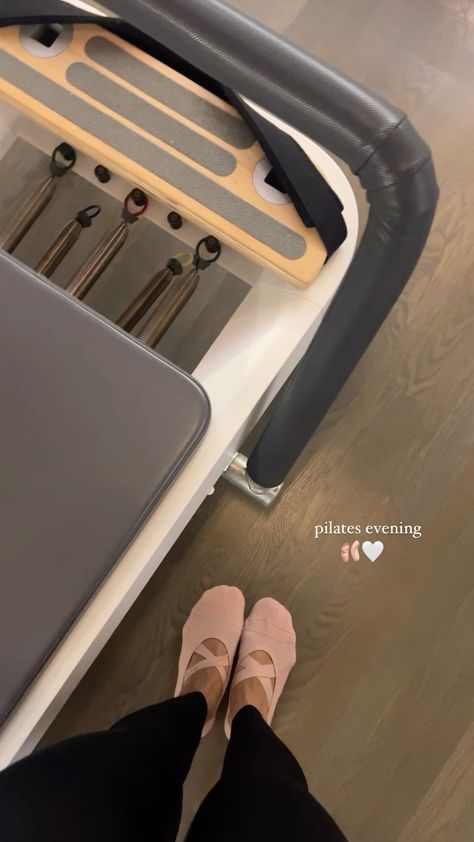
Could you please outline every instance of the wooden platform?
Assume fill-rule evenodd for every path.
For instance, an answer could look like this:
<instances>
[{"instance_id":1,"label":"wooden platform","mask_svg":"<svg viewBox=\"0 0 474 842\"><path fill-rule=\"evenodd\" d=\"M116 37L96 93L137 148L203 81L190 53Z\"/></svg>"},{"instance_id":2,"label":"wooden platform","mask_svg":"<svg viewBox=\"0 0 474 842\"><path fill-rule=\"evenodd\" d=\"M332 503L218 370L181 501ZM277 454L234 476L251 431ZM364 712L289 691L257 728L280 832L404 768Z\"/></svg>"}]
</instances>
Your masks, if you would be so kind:
<instances>
[{"instance_id":1,"label":"wooden platform","mask_svg":"<svg viewBox=\"0 0 474 842\"><path fill-rule=\"evenodd\" d=\"M264 153L235 110L208 91L110 33L92 25L75 25L61 52L42 47L37 55L32 55L35 44L24 29L9 27L0 31L0 95L19 109L110 169L142 187L151 195L246 255L284 276L291 284L306 285L315 278L326 258L326 251L315 229L305 227L291 203L279 204L262 197L254 187L254 172Z\"/></svg>"}]
</instances>

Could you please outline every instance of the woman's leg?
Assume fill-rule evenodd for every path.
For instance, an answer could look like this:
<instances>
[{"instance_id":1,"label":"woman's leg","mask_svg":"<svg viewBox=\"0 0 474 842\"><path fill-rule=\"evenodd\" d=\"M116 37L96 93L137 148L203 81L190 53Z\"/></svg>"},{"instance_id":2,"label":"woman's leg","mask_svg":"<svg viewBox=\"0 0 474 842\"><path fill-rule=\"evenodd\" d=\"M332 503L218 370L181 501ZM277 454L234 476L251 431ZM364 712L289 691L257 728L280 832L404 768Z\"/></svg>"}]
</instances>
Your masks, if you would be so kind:
<instances>
[{"instance_id":1,"label":"woman's leg","mask_svg":"<svg viewBox=\"0 0 474 842\"><path fill-rule=\"evenodd\" d=\"M284 606L269 597L256 603L245 623L239 650L239 657L230 691L226 730L230 737L221 779L204 801L190 829L189 842L262 842L269 839L278 842L344 842L344 837L328 814L309 792L303 771L289 750L276 736L267 722L271 722L277 701L296 659L296 639L291 616Z\"/></svg>"},{"instance_id":2,"label":"woman's leg","mask_svg":"<svg viewBox=\"0 0 474 842\"><path fill-rule=\"evenodd\" d=\"M226 688L232 663L243 625L244 597L237 588L219 586L206 592L194 607L183 629L183 641L175 699L142 710L123 719L108 731L75 738L43 751L14 765L0 774L0 842L143 842L170 842L175 839L181 815L182 787L204 727L207 732L212 726L218 705Z\"/></svg>"},{"instance_id":3,"label":"woman's leg","mask_svg":"<svg viewBox=\"0 0 474 842\"><path fill-rule=\"evenodd\" d=\"M175 839L181 816L182 787L200 739L207 712L206 696L199 692L192 693L143 709L124 718L107 731L77 737L43 750L11 766L0 774L0 837L3 842L139 842L146 840L169 842Z\"/></svg>"},{"instance_id":4,"label":"woman's leg","mask_svg":"<svg viewBox=\"0 0 474 842\"><path fill-rule=\"evenodd\" d=\"M248 705L241 708L233 720L231 736L224 763L222 777L203 802L191 826L186 842L267 842L348 842L330 816L309 792L303 771L290 751L278 738L255 707Z\"/></svg>"}]
</instances>

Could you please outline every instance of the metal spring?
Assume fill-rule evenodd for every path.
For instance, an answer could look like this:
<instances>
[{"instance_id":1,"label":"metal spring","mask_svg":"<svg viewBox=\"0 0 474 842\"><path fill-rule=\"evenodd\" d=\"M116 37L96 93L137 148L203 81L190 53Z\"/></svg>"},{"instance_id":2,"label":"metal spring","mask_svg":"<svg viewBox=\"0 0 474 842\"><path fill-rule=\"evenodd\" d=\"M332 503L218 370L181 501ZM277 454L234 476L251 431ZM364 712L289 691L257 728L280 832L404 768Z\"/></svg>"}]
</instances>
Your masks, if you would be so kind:
<instances>
[{"instance_id":1,"label":"metal spring","mask_svg":"<svg viewBox=\"0 0 474 842\"><path fill-rule=\"evenodd\" d=\"M79 211L75 218L66 224L54 241L49 247L36 266L35 270L40 273L49 278L54 272L78 240L84 228L90 227L94 218L100 213L101 209L99 205L91 205L83 210Z\"/></svg>"},{"instance_id":2,"label":"metal spring","mask_svg":"<svg viewBox=\"0 0 474 842\"><path fill-rule=\"evenodd\" d=\"M44 179L37 189L27 200L18 213L4 232L0 238L0 247L9 253L13 252L53 197L55 191L57 186L57 180L55 176L51 175Z\"/></svg>"},{"instance_id":3,"label":"metal spring","mask_svg":"<svg viewBox=\"0 0 474 842\"><path fill-rule=\"evenodd\" d=\"M127 331L131 331L145 314L149 307L153 305L168 286L173 277L173 273L170 268L165 267L156 274L125 310L117 321L118 326Z\"/></svg>"},{"instance_id":4,"label":"metal spring","mask_svg":"<svg viewBox=\"0 0 474 842\"><path fill-rule=\"evenodd\" d=\"M9 253L13 252L25 236L51 200L56 190L58 179L68 172L74 165L76 160L75 150L68 143L61 143L53 151L50 161L50 174L39 185L32 195L28 197L16 215L10 221L0 238L0 247Z\"/></svg>"},{"instance_id":5,"label":"metal spring","mask_svg":"<svg viewBox=\"0 0 474 842\"><path fill-rule=\"evenodd\" d=\"M146 210L148 206L148 198L140 188L134 188L125 198L122 209L121 220L117 227L103 237L92 253L65 287L66 290L78 298L83 299L123 246L128 236L130 227ZM130 210L130 202L140 209L134 211Z\"/></svg>"},{"instance_id":6,"label":"metal spring","mask_svg":"<svg viewBox=\"0 0 474 842\"><path fill-rule=\"evenodd\" d=\"M113 231L108 233L99 243L93 252L68 283L65 288L69 292L78 298L83 299L107 267L123 245L128 237L129 229L129 225L126 221L122 221Z\"/></svg>"},{"instance_id":7,"label":"metal spring","mask_svg":"<svg viewBox=\"0 0 474 842\"><path fill-rule=\"evenodd\" d=\"M155 347L195 291L199 282L200 275L197 268L194 268L182 278L177 278L171 287L161 300L157 307L143 327L138 336L143 342L151 347Z\"/></svg>"}]
</instances>

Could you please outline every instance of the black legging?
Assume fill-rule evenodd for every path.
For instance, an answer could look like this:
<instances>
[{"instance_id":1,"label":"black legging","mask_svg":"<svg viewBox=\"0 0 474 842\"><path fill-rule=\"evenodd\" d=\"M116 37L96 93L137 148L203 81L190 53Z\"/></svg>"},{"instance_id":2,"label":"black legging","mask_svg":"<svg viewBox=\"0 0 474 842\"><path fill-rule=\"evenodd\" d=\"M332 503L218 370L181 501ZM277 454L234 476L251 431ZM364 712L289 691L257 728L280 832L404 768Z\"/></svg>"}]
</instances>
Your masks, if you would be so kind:
<instances>
[{"instance_id":1,"label":"black legging","mask_svg":"<svg viewBox=\"0 0 474 842\"><path fill-rule=\"evenodd\" d=\"M0 837L3 842L106 842L174 842L180 821L183 785L199 742L207 711L204 696L196 692L137 711L121 720L108 731L77 737L45 749L11 766L0 774ZM292 754L276 736L254 707L247 706L238 713L234 720L221 778L202 803L188 833L187 842L323 842L347 842L333 820L309 792L303 772Z\"/></svg>"}]
</instances>

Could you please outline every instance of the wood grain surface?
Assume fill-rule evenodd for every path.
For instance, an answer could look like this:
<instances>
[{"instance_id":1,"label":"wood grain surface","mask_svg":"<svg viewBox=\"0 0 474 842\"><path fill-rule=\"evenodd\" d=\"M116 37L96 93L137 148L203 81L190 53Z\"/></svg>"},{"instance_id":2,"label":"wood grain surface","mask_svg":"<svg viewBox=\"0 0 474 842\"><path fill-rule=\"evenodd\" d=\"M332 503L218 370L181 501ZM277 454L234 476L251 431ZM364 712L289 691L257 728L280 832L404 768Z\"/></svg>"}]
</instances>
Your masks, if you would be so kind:
<instances>
[{"instance_id":1,"label":"wood grain surface","mask_svg":"<svg viewBox=\"0 0 474 842\"><path fill-rule=\"evenodd\" d=\"M266 514L223 483L203 505L50 730L45 742L105 726L130 710L166 697L173 691L182 622L202 590L219 582L233 583L243 588L249 604L267 593L283 600L293 613L299 642L297 663L277 713L275 729L298 756L314 792L336 818L352 842L468 842L474 830L473 780L474 640L474 372L474 239L471 232L474 207L474 17L470 0L307 0L261 0L257 12L266 23L286 30L289 37L405 108L433 149L441 190L441 200L429 243L410 284L299 461L277 507ZM338 535L314 539L314 525L329 520L354 524L408 522L422 525L422 538L387 535L384 554L375 562L340 564ZM186 788L183 828L219 772L225 740L219 727L201 745ZM255 15L255 2L239 0L239 7Z\"/></svg>"}]
</instances>

